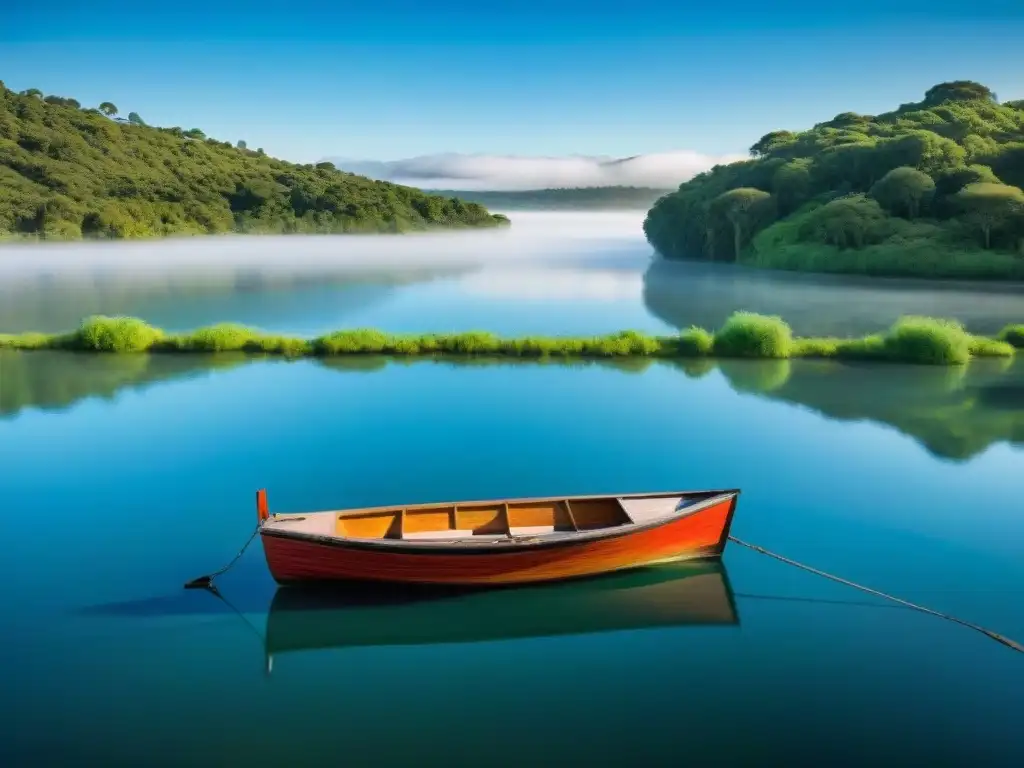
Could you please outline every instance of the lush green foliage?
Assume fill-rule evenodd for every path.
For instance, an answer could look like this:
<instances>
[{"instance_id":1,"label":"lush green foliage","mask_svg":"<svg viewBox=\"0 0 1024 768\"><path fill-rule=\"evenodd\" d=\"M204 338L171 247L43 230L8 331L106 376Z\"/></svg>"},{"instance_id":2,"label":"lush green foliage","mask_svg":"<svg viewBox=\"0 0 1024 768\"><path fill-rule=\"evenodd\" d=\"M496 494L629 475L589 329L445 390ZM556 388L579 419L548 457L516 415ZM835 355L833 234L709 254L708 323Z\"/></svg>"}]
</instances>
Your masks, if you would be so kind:
<instances>
[{"instance_id":1,"label":"lush green foliage","mask_svg":"<svg viewBox=\"0 0 1024 768\"><path fill-rule=\"evenodd\" d=\"M724 357L779 358L786 358L790 356L793 346L792 332L788 325L779 317L770 317L744 312L739 312L732 315L714 337L713 351L718 355Z\"/></svg>"},{"instance_id":2,"label":"lush green foliage","mask_svg":"<svg viewBox=\"0 0 1024 768\"><path fill-rule=\"evenodd\" d=\"M646 209L671 190L640 187L612 186L587 188L560 188L514 191L482 191L426 190L432 193L478 203L492 209L518 210L577 210Z\"/></svg>"},{"instance_id":3,"label":"lush green foliage","mask_svg":"<svg viewBox=\"0 0 1024 768\"><path fill-rule=\"evenodd\" d=\"M317 356L325 358L354 355L500 357L545 359L556 358L697 358L702 357L784 359L793 357L861 359L945 365L966 363L972 357L1013 357L1015 343L1023 340L1022 326L1007 327L1001 340L972 336L956 321L916 317L903 317L885 334L858 339L794 338L789 326L778 317L739 312L733 314L716 334L694 327L674 336L654 337L630 330L598 337L525 337L506 340L484 331L447 334L393 335L372 329L341 330L311 340L270 335L237 324L219 324L183 334L168 334L135 318L95 316L87 319L76 333L56 335L37 334L0 335L0 349L60 349L87 352L245 352L290 356Z\"/></svg>"},{"instance_id":4,"label":"lush green foliage","mask_svg":"<svg viewBox=\"0 0 1024 768\"><path fill-rule=\"evenodd\" d=\"M1024 348L1024 324L1011 324L1002 329L997 338L1011 345L1016 348Z\"/></svg>"},{"instance_id":5,"label":"lush green foliage","mask_svg":"<svg viewBox=\"0 0 1024 768\"><path fill-rule=\"evenodd\" d=\"M750 148L752 159L710 169L658 200L648 214L644 227L648 240L664 257L735 261L763 267L830 272L995 279L1024 279L1024 111L1016 103L998 104L992 92L977 83L960 81L932 87L921 102L903 105L893 112L871 117L847 112L803 132L777 131L765 135Z\"/></svg>"},{"instance_id":6,"label":"lush green foliage","mask_svg":"<svg viewBox=\"0 0 1024 768\"><path fill-rule=\"evenodd\" d=\"M713 351L715 338L713 334L702 328L694 326L680 333L675 346L678 355L684 357L703 357L711 355Z\"/></svg>"},{"instance_id":7,"label":"lush green foliage","mask_svg":"<svg viewBox=\"0 0 1024 768\"><path fill-rule=\"evenodd\" d=\"M76 100L42 96L36 89L17 94L0 86L0 237L16 235L52 239L125 238L229 232L266 233L363 233L416 231L434 227L484 227L508 224L506 216L493 216L477 203L425 194L419 190L336 171L330 163L299 165L270 158L260 150L250 151L242 140L235 145L206 137L200 129L148 127L134 111L125 121L114 117L119 109L109 101L84 111Z\"/></svg>"},{"instance_id":8,"label":"lush green foliage","mask_svg":"<svg viewBox=\"0 0 1024 768\"><path fill-rule=\"evenodd\" d=\"M984 337L972 336L969 343L969 349L970 357L974 358L985 357L1012 357L1015 353L1015 349L1014 345L1005 340L993 339Z\"/></svg>"},{"instance_id":9,"label":"lush green foliage","mask_svg":"<svg viewBox=\"0 0 1024 768\"><path fill-rule=\"evenodd\" d=\"M972 346L971 337L959 323L919 317L905 317L896 322L885 339L885 349L893 358L933 364L964 364L970 359Z\"/></svg>"},{"instance_id":10,"label":"lush green foliage","mask_svg":"<svg viewBox=\"0 0 1024 768\"><path fill-rule=\"evenodd\" d=\"M76 335L68 337L62 343L69 344L74 347L93 351L126 353L147 351L164 335L161 331L138 319L123 317L112 318L100 316L95 316L85 320Z\"/></svg>"}]
</instances>

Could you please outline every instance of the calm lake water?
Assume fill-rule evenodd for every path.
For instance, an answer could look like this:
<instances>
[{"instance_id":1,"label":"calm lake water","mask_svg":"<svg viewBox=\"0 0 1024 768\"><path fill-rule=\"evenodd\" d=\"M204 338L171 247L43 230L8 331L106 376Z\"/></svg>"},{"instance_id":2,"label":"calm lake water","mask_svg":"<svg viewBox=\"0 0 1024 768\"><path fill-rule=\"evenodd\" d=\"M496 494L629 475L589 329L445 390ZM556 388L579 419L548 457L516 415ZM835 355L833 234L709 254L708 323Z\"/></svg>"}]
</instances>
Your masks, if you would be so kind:
<instances>
[{"instance_id":1,"label":"calm lake water","mask_svg":"<svg viewBox=\"0 0 1024 768\"><path fill-rule=\"evenodd\" d=\"M225 601L180 585L229 561L252 532L254 489L267 487L272 511L293 511L409 501L741 486L734 534L790 557L1024 640L1024 362L984 361L957 369L800 362L558 364L361 359L284 362L239 357L115 357L0 352L0 499L5 525L0 637L3 765L527 765L746 764L1019 765L1024 763L1024 656L963 627L883 602L732 545L721 568L675 567L549 587L469 595L356 590L327 597L274 588L257 542L218 583ZM650 262L632 215L518 216L519 232L460 238L231 240L39 251L30 270L25 251L0 250L0 331L65 329L92 312L137 314L171 329L230 319L297 334L365 324L395 331L482 328L508 333L588 333L630 327L656 331L697 323L713 327L735 307L778 312L804 332L876 330L903 312L955 315L981 331L1024 318L1020 291L901 283L861 284Z\"/></svg>"}]
</instances>

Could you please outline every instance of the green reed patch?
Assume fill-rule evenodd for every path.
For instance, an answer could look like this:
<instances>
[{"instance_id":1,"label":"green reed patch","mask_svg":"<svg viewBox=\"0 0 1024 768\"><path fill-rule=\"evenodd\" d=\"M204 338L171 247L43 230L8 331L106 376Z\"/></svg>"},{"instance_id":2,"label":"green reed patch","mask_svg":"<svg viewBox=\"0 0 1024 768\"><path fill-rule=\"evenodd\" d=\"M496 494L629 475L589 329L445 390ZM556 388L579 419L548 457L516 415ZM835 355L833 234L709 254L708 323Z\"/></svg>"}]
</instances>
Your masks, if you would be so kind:
<instances>
[{"instance_id":1,"label":"green reed patch","mask_svg":"<svg viewBox=\"0 0 1024 768\"><path fill-rule=\"evenodd\" d=\"M183 350L199 352L212 352L243 351L248 347L257 345L260 335L252 329L238 324L228 323L223 323L199 329L189 334L185 334L171 338L171 343Z\"/></svg>"},{"instance_id":2,"label":"green reed patch","mask_svg":"<svg viewBox=\"0 0 1024 768\"><path fill-rule=\"evenodd\" d=\"M795 357L818 358L835 358L843 344L848 342L842 339L825 337L821 338L799 338L793 339L789 356Z\"/></svg>"},{"instance_id":3,"label":"green reed patch","mask_svg":"<svg viewBox=\"0 0 1024 768\"><path fill-rule=\"evenodd\" d=\"M970 359L972 336L966 332L961 324L955 321L913 316L899 318L885 336L885 349L892 359L908 362L928 364L953 365L964 364Z\"/></svg>"},{"instance_id":4,"label":"green reed patch","mask_svg":"<svg viewBox=\"0 0 1024 768\"><path fill-rule=\"evenodd\" d=\"M702 328L693 326L681 332L676 339L663 339L662 344L665 356L694 357L706 357L711 355L714 347L714 335Z\"/></svg>"},{"instance_id":5,"label":"green reed patch","mask_svg":"<svg viewBox=\"0 0 1024 768\"><path fill-rule=\"evenodd\" d=\"M890 359L889 351L886 347L886 340L883 334L875 334L857 339L844 339L837 344L835 356L839 359L852 360L885 360Z\"/></svg>"},{"instance_id":6,"label":"green reed patch","mask_svg":"<svg viewBox=\"0 0 1024 768\"><path fill-rule=\"evenodd\" d=\"M392 335L376 329L341 330L311 339L268 334L238 324L223 323L180 334L168 334L136 318L95 316L86 319L78 330L69 334L0 334L0 348L26 349L65 349L88 352L218 353L235 352L295 357L389 356L393 357L450 356L467 359L490 357L545 359L638 359L753 358L757 359L818 358L888 361L940 365L960 365L975 357L1009 357L1024 344L1024 325L1008 326L996 339L971 335L957 321L922 317L902 317L885 333L859 338L797 338L781 318L739 311L730 316L716 334L695 326L671 336L653 336L630 330L599 336L502 338L483 330L448 334Z\"/></svg>"},{"instance_id":7,"label":"green reed patch","mask_svg":"<svg viewBox=\"0 0 1024 768\"><path fill-rule=\"evenodd\" d=\"M1015 353L1015 349L1013 345L1006 341L977 336L970 337L970 355L972 358L985 357L1012 357Z\"/></svg>"},{"instance_id":8,"label":"green reed patch","mask_svg":"<svg viewBox=\"0 0 1024 768\"><path fill-rule=\"evenodd\" d=\"M1009 344L1018 349L1024 348L1024 324L1011 324L1002 329L996 338Z\"/></svg>"},{"instance_id":9,"label":"green reed patch","mask_svg":"<svg viewBox=\"0 0 1024 768\"><path fill-rule=\"evenodd\" d=\"M163 332L139 319L127 317L92 316L86 319L70 342L70 347L83 351L126 353L146 352L163 337Z\"/></svg>"},{"instance_id":10,"label":"green reed patch","mask_svg":"<svg viewBox=\"0 0 1024 768\"><path fill-rule=\"evenodd\" d=\"M54 348L54 337L41 333L31 332L20 334L0 334L0 349L5 348L23 350L50 349ZM68 341L65 336L64 342Z\"/></svg>"},{"instance_id":11,"label":"green reed patch","mask_svg":"<svg viewBox=\"0 0 1024 768\"><path fill-rule=\"evenodd\" d=\"M755 358L786 358L791 355L793 344L793 336L790 327L779 317L762 315L746 312L736 312L728 318L722 328L715 334L713 350L716 355L726 357Z\"/></svg>"}]
</instances>

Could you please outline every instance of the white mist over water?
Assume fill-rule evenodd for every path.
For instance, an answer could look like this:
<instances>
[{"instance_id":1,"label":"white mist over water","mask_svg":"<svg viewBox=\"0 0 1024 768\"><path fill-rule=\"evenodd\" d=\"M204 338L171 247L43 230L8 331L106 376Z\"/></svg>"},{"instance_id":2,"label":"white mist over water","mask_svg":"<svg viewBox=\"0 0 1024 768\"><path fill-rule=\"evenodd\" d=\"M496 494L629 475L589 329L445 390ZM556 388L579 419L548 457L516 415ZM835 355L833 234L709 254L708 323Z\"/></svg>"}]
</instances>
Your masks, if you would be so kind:
<instances>
[{"instance_id":1,"label":"white mist over water","mask_svg":"<svg viewBox=\"0 0 1024 768\"><path fill-rule=\"evenodd\" d=\"M438 154L388 161L365 161L343 158L326 158L339 168L373 178L422 188L489 191L579 187L634 186L671 189L718 164L725 164L749 158L747 154L707 155L689 149L619 158L584 156L540 157L534 156Z\"/></svg>"},{"instance_id":2,"label":"white mist over water","mask_svg":"<svg viewBox=\"0 0 1024 768\"><path fill-rule=\"evenodd\" d=\"M466 294L497 299L515 299L529 301L552 300L616 301L630 299L641 300L643 289L642 272L632 270L592 269L576 269L544 267L533 268L527 267L477 271L459 279L459 286Z\"/></svg>"},{"instance_id":3,"label":"white mist over water","mask_svg":"<svg viewBox=\"0 0 1024 768\"><path fill-rule=\"evenodd\" d=\"M487 326L544 330L562 316L570 318L569 330L586 326L585 310L611 321L611 304L628 307L629 316L643 318L642 277L653 254L642 233L643 212L544 212L515 212L511 228L438 232L410 235L329 236L223 236L123 242L15 245L0 246L0 333L31 331L59 332L78 325L84 317L95 314L138 316L169 330L181 330L217 322L239 322L271 331L308 334L359 323L399 330ZM573 309L559 306L573 301Z\"/></svg>"},{"instance_id":4,"label":"white mist over water","mask_svg":"<svg viewBox=\"0 0 1024 768\"><path fill-rule=\"evenodd\" d=\"M643 211L598 213L560 212L515 212L511 228L398 235L339 236L216 236L144 241L8 245L0 247L0 288L10 288L12 283L42 278L62 280L115 278L118 282L180 277L195 279L225 277L239 273L258 273L270 276L293 276L449 268L466 268L546 262L627 256L641 262L651 255L642 233Z\"/></svg>"}]
</instances>

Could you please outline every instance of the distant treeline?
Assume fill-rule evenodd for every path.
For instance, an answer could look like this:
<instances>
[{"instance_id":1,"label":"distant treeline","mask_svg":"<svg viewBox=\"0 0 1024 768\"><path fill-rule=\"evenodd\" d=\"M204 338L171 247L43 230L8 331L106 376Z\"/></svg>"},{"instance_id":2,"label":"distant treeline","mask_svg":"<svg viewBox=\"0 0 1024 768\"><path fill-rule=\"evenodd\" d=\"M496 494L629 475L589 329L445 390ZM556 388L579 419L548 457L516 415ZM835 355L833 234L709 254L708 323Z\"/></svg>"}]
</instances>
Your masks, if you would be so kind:
<instances>
[{"instance_id":1,"label":"distant treeline","mask_svg":"<svg viewBox=\"0 0 1024 768\"><path fill-rule=\"evenodd\" d=\"M518 191L472 191L450 190L425 190L429 193L476 203L492 209L519 210L577 210L648 209L661 197L673 190L626 186L610 186L604 187L570 188L554 188Z\"/></svg>"}]
</instances>

